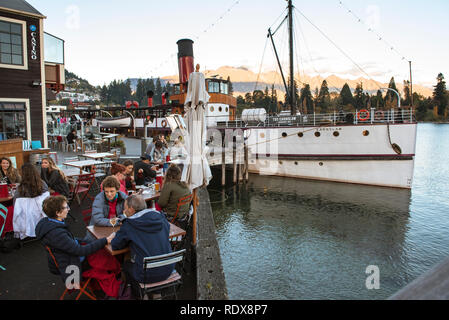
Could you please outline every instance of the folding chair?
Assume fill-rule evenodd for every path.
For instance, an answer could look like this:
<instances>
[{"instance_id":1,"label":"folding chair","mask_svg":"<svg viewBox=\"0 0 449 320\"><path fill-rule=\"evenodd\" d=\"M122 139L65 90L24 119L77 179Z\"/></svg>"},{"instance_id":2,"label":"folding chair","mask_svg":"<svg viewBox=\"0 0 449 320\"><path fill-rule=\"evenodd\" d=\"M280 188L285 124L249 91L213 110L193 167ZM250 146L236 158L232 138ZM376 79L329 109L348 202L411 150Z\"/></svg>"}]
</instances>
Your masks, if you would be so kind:
<instances>
[{"instance_id":1,"label":"folding chair","mask_svg":"<svg viewBox=\"0 0 449 320\"><path fill-rule=\"evenodd\" d=\"M8 216L8 211L6 207L1 204L0 205L0 217L3 218L3 222L0 229L0 237L3 232L4 228L6 224L7 214ZM6 269L1 265L0 264L0 269L3 269L1 270L6 271Z\"/></svg>"},{"instance_id":2,"label":"folding chair","mask_svg":"<svg viewBox=\"0 0 449 320\"><path fill-rule=\"evenodd\" d=\"M71 294L73 292L78 290L79 292L75 300L79 300L82 294L86 295L88 297L92 300L97 300L94 293L93 292L90 281L92 280L92 278L88 278L83 281L81 279L80 284L80 288L78 289L70 289L66 288L62 295L61 294L60 300L64 300L64 298L67 293ZM45 246L46 249L49 253L57 269L59 269L59 265L56 260L53 254L51 249L47 246ZM86 291L88 290L92 291L90 292Z\"/></svg>"},{"instance_id":3,"label":"folding chair","mask_svg":"<svg viewBox=\"0 0 449 320\"><path fill-rule=\"evenodd\" d=\"M85 174L79 175L75 183L75 185L71 191L71 198L72 200L76 197L78 201L78 204L81 205L81 203L87 196L90 200L94 201L94 197L89 194L89 192L95 182L95 177L94 173L88 173L90 174ZM80 193L84 193L81 200L79 197L79 194L82 194Z\"/></svg>"},{"instance_id":4,"label":"folding chair","mask_svg":"<svg viewBox=\"0 0 449 320\"><path fill-rule=\"evenodd\" d=\"M180 274L175 270L174 270L172 274L165 280L159 282L151 283L143 283L139 283L139 288L140 298L143 299L147 295L152 292L159 291L169 288L173 288L173 294L168 294L164 296L161 296L161 298L165 298L174 295L177 300L177 292L178 286L182 285L182 278ZM144 273L144 277L146 277L146 271L151 269L176 263L183 261L186 250L184 249L182 250L163 255L144 258L143 265Z\"/></svg>"}]
</instances>

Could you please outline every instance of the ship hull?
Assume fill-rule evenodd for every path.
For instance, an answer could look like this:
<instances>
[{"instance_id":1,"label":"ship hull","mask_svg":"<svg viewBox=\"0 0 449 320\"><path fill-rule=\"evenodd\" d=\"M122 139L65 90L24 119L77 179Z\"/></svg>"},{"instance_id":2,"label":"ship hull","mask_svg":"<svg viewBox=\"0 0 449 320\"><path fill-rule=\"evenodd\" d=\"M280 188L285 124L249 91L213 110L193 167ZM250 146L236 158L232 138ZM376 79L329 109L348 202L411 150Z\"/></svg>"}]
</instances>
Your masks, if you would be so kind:
<instances>
[{"instance_id":1,"label":"ship hull","mask_svg":"<svg viewBox=\"0 0 449 320\"><path fill-rule=\"evenodd\" d=\"M413 179L417 123L401 123L399 124L375 124L319 127L251 128L245 130L249 151L248 172L259 174L340 182L411 189Z\"/></svg>"}]
</instances>

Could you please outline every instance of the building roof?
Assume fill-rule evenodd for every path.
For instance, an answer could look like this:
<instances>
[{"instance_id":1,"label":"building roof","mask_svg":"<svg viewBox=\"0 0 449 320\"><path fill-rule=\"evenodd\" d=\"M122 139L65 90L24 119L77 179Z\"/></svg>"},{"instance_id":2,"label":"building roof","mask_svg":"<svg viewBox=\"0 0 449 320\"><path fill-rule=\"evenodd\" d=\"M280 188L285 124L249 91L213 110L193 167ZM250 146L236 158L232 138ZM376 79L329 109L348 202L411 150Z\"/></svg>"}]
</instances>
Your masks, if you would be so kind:
<instances>
[{"instance_id":1,"label":"building roof","mask_svg":"<svg viewBox=\"0 0 449 320\"><path fill-rule=\"evenodd\" d=\"M45 18L45 16L38 11L27 2L23 0L1 0L0 3L0 10L4 10L9 11L16 13L28 15L41 18Z\"/></svg>"}]
</instances>

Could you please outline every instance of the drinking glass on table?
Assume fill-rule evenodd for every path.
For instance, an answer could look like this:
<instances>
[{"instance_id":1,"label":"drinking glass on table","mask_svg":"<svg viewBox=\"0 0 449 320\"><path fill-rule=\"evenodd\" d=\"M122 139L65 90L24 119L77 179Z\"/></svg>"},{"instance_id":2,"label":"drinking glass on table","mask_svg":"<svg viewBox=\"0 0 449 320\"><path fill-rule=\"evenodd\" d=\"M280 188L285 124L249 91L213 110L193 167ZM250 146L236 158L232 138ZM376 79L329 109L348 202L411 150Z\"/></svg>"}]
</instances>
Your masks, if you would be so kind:
<instances>
[{"instance_id":1,"label":"drinking glass on table","mask_svg":"<svg viewBox=\"0 0 449 320\"><path fill-rule=\"evenodd\" d=\"M115 227L118 222L118 218L116 217L111 219L110 218L110 222L113 228L113 232L115 232Z\"/></svg>"}]
</instances>

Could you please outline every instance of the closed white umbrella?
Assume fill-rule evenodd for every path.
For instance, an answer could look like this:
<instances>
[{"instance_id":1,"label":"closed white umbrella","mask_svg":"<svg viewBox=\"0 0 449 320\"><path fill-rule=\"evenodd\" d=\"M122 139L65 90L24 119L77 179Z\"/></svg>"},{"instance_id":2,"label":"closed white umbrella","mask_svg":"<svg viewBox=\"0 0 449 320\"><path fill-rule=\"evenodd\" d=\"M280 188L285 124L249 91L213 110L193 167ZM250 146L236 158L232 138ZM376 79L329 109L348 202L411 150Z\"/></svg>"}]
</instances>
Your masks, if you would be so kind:
<instances>
[{"instance_id":1,"label":"closed white umbrella","mask_svg":"<svg viewBox=\"0 0 449 320\"><path fill-rule=\"evenodd\" d=\"M191 73L188 84L188 90L184 108L186 112L185 118L188 132L188 136L185 140L185 146L188 153L189 162L187 170L186 181L194 195L193 231L193 244L196 245L196 212L198 201L196 188L208 185L212 175L206 156L206 146L207 132L205 116L205 111L210 97L206 90L204 74L199 72L199 65L196 65L196 72Z\"/></svg>"}]
</instances>

